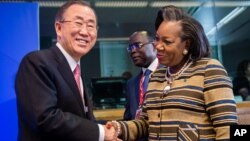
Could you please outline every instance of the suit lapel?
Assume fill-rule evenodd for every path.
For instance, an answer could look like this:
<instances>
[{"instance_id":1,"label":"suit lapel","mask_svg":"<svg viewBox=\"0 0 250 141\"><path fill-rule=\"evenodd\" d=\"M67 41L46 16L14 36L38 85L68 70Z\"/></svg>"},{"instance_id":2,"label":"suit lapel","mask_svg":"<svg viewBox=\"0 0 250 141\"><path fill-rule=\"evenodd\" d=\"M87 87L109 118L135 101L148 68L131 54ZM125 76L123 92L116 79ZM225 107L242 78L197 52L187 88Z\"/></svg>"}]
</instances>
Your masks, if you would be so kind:
<instances>
[{"instance_id":1,"label":"suit lapel","mask_svg":"<svg viewBox=\"0 0 250 141\"><path fill-rule=\"evenodd\" d=\"M81 108L83 113L84 113L85 115L84 110L82 99L79 92L77 85L75 81L74 76L66 59L61 52L57 47L52 47L52 51L56 54L58 61L58 69L65 81L71 89L73 94L76 98Z\"/></svg>"},{"instance_id":2,"label":"suit lapel","mask_svg":"<svg viewBox=\"0 0 250 141\"><path fill-rule=\"evenodd\" d=\"M88 112L86 113L88 117L88 119L95 121L95 118L93 114L92 104L90 103L90 99L87 91L86 90L87 86L85 84L84 80L81 81L83 81L84 91L84 97L85 105L88 109Z\"/></svg>"}]
</instances>

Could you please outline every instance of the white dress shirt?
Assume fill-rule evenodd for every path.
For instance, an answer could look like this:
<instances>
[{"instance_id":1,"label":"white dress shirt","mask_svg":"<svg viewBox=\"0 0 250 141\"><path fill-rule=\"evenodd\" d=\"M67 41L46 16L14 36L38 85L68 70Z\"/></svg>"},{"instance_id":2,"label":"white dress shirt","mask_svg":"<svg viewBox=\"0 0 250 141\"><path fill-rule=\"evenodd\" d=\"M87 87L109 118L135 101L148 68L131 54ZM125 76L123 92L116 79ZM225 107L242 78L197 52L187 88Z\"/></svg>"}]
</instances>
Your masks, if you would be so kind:
<instances>
[{"instance_id":1,"label":"white dress shirt","mask_svg":"<svg viewBox=\"0 0 250 141\"><path fill-rule=\"evenodd\" d=\"M70 55L57 41L56 45L65 57L70 66L72 72L73 72L77 64L81 65L80 64L80 59L79 61L75 61L71 55L70 57ZM104 133L105 135L104 127L100 124L98 124L100 134L99 139L99 141L104 141ZM83 95L84 94L83 91L84 93L83 88L83 84L81 76L80 78L81 96L84 98ZM85 108L85 112L87 112L87 108L88 107L84 106ZM83 100L84 103L84 99Z\"/></svg>"}]
</instances>

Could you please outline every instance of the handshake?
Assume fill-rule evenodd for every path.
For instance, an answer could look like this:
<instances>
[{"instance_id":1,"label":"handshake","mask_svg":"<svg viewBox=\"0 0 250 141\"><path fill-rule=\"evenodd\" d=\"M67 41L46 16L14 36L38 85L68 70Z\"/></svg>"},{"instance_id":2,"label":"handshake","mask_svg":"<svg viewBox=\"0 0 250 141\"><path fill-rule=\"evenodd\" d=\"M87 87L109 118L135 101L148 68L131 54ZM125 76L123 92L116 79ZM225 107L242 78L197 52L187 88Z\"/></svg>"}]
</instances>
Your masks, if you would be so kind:
<instances>
[{"instance_id":1,"label":"handshake","mask_svg":"<svg viewBox=\"0 0 250 141\"><path fill-rule=\"evenodd\" d=\"M120 123L119 123L116 121L109 121L105 124L107 125L103 125L105 131L105 135L104 140L107 141L123 141L117 137L121 135L121 128Z\"/></svg>"}]
</instances>

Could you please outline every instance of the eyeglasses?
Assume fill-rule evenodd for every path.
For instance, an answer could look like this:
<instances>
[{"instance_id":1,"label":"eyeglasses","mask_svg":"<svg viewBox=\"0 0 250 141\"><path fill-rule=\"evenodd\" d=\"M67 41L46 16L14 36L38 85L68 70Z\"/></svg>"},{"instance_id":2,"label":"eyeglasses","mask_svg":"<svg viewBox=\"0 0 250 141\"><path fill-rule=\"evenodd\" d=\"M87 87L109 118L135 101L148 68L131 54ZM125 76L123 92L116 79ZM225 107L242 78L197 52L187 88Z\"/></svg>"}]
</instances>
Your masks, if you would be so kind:
<instances>
[{"instance_id":1,"label":"eyeglasses","mask_svg":"<svg viewBox=\"0 0 250 141\"><path fill-rule=\"evenodd\" d=\"M92 22L86 21L85 22L81 20L71 20L73 21L69 20L63 20L59 22L63 23L68 22L69 22L73 24L73 26L79 29L82 29L85 24L86 26L87 31L95 31L99 28Z\"/></svg>"},{"instance_id":2,"label":"eyeglasses","mask_svg":"<svg viewBox=\"0 0 250 141\"><path fill-rule=\"evenodd\" d=\"M130 44L129 45L127 48L127 51L130 52L132 52L133 49L139 49L148 44L152 44L154 42L149 42L143 43L138 42Z\"/></svg>"}]
</instances>

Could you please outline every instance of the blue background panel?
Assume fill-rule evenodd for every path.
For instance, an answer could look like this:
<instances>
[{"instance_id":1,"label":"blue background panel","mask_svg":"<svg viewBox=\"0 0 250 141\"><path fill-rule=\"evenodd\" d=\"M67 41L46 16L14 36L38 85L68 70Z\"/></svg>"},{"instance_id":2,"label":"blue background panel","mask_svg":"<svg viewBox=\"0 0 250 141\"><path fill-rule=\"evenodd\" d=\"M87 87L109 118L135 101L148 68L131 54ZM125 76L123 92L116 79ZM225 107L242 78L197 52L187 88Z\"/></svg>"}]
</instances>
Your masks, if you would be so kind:
<instances>
[{"instance_id":1,"label":"blue background panel","mask_svg":"<svg viewBox=\"0 0 250 141\"><path fill-rule=\"evenodd\" d=\"M20 62L24 55L31 51L38 50L39 48L39 8L38 3L0 3L0 33L1 31L0 38L0 140L5 141L16 141L17 139L18 126L17 119L16 102L14 86L15 76Z\"/></svg>"}]
</instances>

